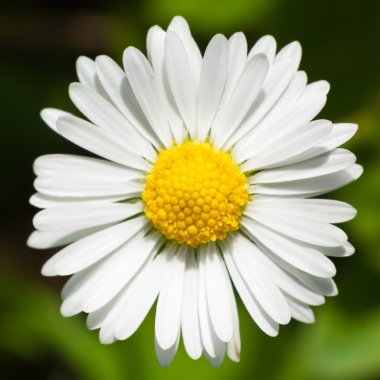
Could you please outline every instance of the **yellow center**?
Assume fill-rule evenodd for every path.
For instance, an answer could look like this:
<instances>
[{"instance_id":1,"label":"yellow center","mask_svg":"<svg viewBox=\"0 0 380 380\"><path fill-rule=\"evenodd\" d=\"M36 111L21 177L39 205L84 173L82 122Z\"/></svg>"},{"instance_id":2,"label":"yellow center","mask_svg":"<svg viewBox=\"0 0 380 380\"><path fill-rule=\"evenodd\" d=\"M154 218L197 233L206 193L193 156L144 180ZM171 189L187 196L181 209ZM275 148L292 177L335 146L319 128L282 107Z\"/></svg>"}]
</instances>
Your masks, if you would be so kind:
<instances>
[{"instance_id":1,"label":"yellow center","mask_svg":"<svg viewBox=\"0 0 380 380\"><path fill-rule=\"evenodd\" d=\"M245 176L233 162L230 155L216 150L208 143L188 142L175 146L170 149L161 151L152 171L146 178L146 185L142 197L145 204L145 214L162 233L169 239L173 239L181 244L186 243L193 247L212 241L225 239L227 233L238 229L242 208L248 202L247 180Z\"/></svg>"}]
</instances>

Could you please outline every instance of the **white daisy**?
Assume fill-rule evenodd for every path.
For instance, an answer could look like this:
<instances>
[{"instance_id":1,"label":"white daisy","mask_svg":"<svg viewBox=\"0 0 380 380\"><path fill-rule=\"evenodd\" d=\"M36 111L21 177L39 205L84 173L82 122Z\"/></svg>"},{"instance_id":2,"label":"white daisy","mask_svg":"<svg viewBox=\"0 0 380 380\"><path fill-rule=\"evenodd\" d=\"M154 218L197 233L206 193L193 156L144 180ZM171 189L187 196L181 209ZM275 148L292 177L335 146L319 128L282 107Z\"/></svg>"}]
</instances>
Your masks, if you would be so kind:
<instances>
[{"instance_id":1,"label":"white daisy","mask_svg":"<svg viewBox=\"0 0 380 380\"><path fill-rule=\"evenodd\" d=\"M213 366L220 366L226 352L233 361L240 360L239 322L233 286L255 322L268 335L277 336L280 324L287 324L292 317L308 324L315 320L310 306L323 304L325 297L338 293L333 280L336 268L327 256L344 257L354 252L344 232L333 224L347 221L356 215L351 205L332 200L311 198L343 186L359 177L363 171L353 154L339 147L357 131L355 124L333 124L327 120L312 120L324 106L330 86L324 80L308 84L306 74L298 70L302 49L297 41L287 45L276 54L276 42L272 36L262 37L248 53L245 36L238 32L228 39L219 34L212 38L203 56L192 37L186 20L176 16L166 31L157 26L150 28L147 39L148 60L138 49L128 46L123 55L124 71L108 56L100 56L93 60L81 56L77 62L78 82L69 86L71 100L89 121L56 109L44 109L41 114L45 122L60 135L104 159L65 155L49 155L38 158L34 163L36 192L31 199L31 204L42 209L34 218L35 229L27 242L33 248L49 248L67 245L43 265L42 273L47 276L72 275L63 289L62 315L69 316L86 311L89 329L100 329L100 341L106 343L126 339L136 331L157 298L155 329L156 352L161 366L167 366L176 353L181 333L187 354L195 360L204 354Z\"/></svg>"}]
</instances>

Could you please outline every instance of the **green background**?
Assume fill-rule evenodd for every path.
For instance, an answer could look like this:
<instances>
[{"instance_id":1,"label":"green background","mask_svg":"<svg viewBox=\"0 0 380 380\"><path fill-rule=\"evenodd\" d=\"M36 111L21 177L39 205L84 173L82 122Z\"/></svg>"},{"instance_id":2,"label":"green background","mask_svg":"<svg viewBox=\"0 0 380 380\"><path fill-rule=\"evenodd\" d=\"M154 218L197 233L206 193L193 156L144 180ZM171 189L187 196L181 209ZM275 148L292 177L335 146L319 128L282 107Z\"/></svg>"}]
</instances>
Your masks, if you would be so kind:
<instances>
[{"instance_id":1,"label":"green background","mask_svg":"<svg viewBox=\"0 0 380 380\"><path fill-rule=\"evenodd\" d=\"M380 2L373 0L352 1L240 0L211 0L73 1L2 1L0 11L0 51L1 167L0 290L0 379L100 380L105 379L295 379L380 379L380 232L379 228L380 192ZM355 255L346 259L335 260L338 270L336 281L341 294L315 310L317 322L312 325L303 325L294 321L282 328L277 338L267 337L256 327L240 303L242 347L241 363L235 364L227 358L220 369L214 369L203 359L193 361L187 357L182 346L169 369L160 369L154 354L153 332L154 316L152 312L135 335L129 340L106 346L99 344L97 332L86 331L84 315L66 319L59 315L60 290L64 278L43 278L40 274L40 266L52 253L28 249L24 244L32 228L31 220L35 211L28 204L33 182L32 163L37 156L48 153L83 153L52 132L39 118L39 109L49 106L75 111L67 96L67 85L76 79L74 64L76 57L83 54L92 57L104 53L110 55L120 63L124 47L133 45L145 51L145 37L148 27L156 23L164 28L176 13L186 17L198 42L203 50L211 36L220 32L228 36L239 30L244 31L251 46L263 34L273 34L280 47L293 40L298 39L303 47L302 69L307 72L310 81L326 79L332 86L327 105L320 116L338 122L354 122L360 125L357 135L347 145L357 156L366 171L357 182L331 195L354 205L358 210L358 217L344 226L357 250Z\"/></svg>"}]
</instances>

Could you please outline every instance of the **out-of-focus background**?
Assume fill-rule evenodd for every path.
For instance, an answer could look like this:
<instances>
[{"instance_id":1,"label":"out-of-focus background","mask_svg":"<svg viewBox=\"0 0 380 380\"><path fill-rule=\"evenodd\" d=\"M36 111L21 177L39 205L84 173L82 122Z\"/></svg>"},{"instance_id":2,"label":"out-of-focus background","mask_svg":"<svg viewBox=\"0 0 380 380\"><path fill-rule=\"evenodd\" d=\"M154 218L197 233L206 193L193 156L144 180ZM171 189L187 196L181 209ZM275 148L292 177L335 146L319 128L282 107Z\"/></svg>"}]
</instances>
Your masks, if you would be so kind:
<instances>
[{"instance_id":1,"label":"out-of-focus background","mask_svg":"<svg viewBox=\"0 0 380 380\"><path fill-rule=\"evenodd\" d=\"M0 7L0 65L1 153L0 304L0 379L94 380L143 379L293 379L380 379L380 232L379 228L380 200L380 2L372 0L309 0L188 0L62 0L20 1L2 0ZM176 13L186 17L199 44L204 49L211 36L219 32L229 36L235 31L244 30L251 46L263 34L272 34L281 46L297 38L303 45L302 69L307 72L310 81L325 79L332 85L328 103L320 116L339 122L350 121L361 125L357 134L346 146L356 154L365 171L359 181L331 195L354 205L358 210L358 217L344 226L356 248L356 254L348 259L334 260L339 268L335 278L341 294L315 310L317 322L313 325L303 325L294 321L282 328L278 338L267 337L256 327L240 303L242 350L240 365L226 359L220 370L213 369L204 359L194 362L186 356L182 347L169 369L162 370L155 359L153 342L154 316L151 312L136 334L129 340L106 346L99 344L97 333L86 330L84 315L66 319L59 315L60 289L65 279L44 278L39 274L42 263L53 253L28 249L24 243L32 229L32 217L35 211L28 203L33 181L32 162L39 155L50 153L83 153L52 132L39 118L40 108L51 106L75 112L67 93L68 83L76 81L75 60L80 54L94 58L97 54L109 54L120 63L125 46L133 45L145 51L145 37L148 29L153 23L165 27Z\"/></svg>"}]
</instances>

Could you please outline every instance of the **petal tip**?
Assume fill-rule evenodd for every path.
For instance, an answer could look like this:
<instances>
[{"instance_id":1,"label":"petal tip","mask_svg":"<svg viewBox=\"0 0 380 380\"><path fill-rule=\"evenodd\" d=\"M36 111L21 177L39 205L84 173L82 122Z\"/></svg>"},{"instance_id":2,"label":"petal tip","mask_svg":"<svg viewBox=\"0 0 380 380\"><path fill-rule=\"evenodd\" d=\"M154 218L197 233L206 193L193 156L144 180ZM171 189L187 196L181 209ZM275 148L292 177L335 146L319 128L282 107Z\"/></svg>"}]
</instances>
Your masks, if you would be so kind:
<instances>
[{"instance_id":1,"label":"petal tip","mask_svg":"<svg viewBox=\"0 0 380 380\"><path fill-rule=\"evenodd\" d=\"M57 276L58 274L54 266L49 259L43 266L41 270L41 274L46 277L50 277Z\"/></svg>"}]
</instances>

